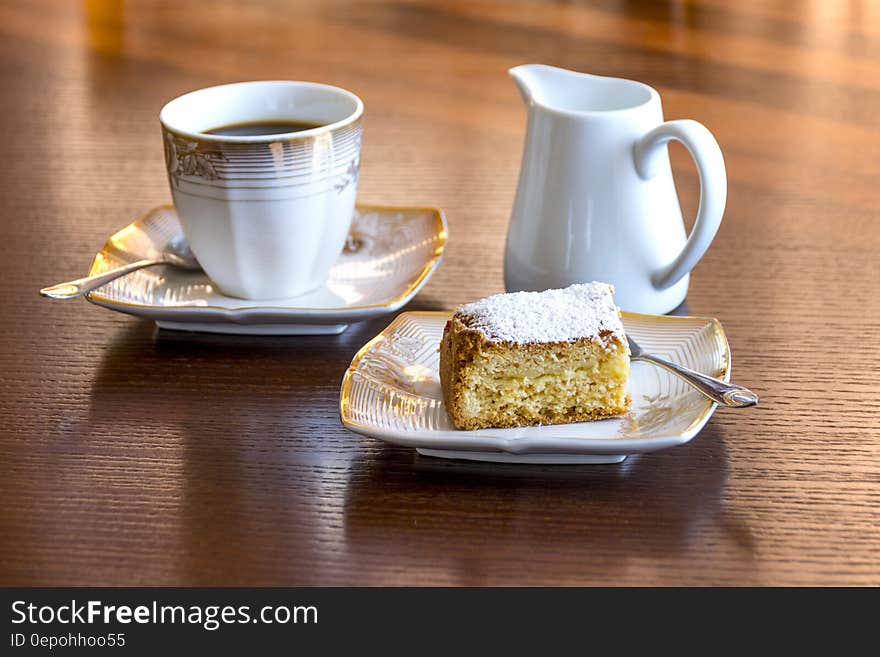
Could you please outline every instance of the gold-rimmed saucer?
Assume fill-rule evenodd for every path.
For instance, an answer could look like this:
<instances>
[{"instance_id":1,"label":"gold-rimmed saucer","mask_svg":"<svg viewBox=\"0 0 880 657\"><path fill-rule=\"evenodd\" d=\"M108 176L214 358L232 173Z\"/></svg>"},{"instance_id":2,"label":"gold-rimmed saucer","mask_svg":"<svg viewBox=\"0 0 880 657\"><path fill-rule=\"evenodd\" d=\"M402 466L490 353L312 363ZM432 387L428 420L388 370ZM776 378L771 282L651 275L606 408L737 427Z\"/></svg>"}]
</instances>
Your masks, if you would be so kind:
<instances>
[{"instance_id":1,"label":"gold-rimmed saucer","mask_svg":"<svg viewBox=\"0 0 880 657\"><path fill-rule=\"evenodd\" d=\"M325 285L317 290L295 298L266 301L238 299L221 294L205 274L161 266L143 269L110 282L86 296L93 303L117 311L154 320L161 328L226 333L292 335L341 333L350 323L371 319L400 309L417 293L440 264L447 237L446 223L442 212L435 208L358 205L345 249L332 269ZM182 231L176 212L172 206L159 206L113 235L95 257L89 270L90 275L131 262L156 256L169 241Z\"/></svg>"},{"instance_id":2,"label":"gold-rimmed saucer","mask_svg":"<svg viewBox=\"0 0 880 657\"><path fill-rule=\"evenodd\" d=\"M455 430L447 416L440 387L438 347L449 312L402 312L391 324L357 353L344 377L340 393L340 414L343 425L352 430L393 444L414 447L423 455L483 461L554 464L619 463L628 455L649 452L687 443L700 431L717 406L679 378L658 367L639 362L633 362L630 379L631 411L622 417L590 422L505 429ZM625 331L651 353L729 382L731 371L730 349L721 324L713 318L658 316L622 312Z\"/></svg>"}]
</instances>

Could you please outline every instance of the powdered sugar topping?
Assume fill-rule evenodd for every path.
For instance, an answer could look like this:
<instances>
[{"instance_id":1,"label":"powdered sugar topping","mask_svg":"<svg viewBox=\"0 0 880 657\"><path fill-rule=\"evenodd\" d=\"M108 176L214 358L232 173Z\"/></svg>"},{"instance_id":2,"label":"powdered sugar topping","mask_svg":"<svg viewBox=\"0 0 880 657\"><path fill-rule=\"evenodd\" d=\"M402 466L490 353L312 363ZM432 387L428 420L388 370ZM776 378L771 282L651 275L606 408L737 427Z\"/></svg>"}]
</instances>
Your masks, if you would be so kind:
<instances>
[{"instance_id":1,"label":"powdered sugar topping","mask_svg":"<svg viewBox=\"0 0 880 657\"><path fill-rule=\"evenodd\" d=\"M613 300L613 287L607 283L593 282L573 285L567 288L547 290L542 292L522 292L494 295L461 307L456 314L468 327L478 330L491 340L517 343L566 342L586 338L601 340L603 335L611 334L625 344L625 333L616 307Z\"/></svg>"}]
</instances>

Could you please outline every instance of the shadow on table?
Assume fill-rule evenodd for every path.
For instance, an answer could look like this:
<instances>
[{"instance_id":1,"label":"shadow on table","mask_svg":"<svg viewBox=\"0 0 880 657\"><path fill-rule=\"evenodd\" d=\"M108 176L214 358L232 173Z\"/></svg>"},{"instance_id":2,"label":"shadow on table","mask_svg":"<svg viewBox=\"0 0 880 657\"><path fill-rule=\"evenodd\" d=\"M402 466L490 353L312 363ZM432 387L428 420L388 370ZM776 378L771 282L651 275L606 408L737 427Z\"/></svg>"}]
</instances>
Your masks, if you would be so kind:
<instances>
[{"instance_id":1,"label":"shadow on table","mask_svg":"<svg viewBox=\"0 0 880 657\"><path fill-rule=\"evenodd\" d=\"M405 580L422 573L428 581L447 581L461 585L618 583L625 575L638 573L635 581L676 583L681 564L696 558L708 559L719 550L733 550L739 559L751 560L754 545L748 528L724 514L723 496L728 469L723 427L710 423L698 438L686 446L630 458L618 465L546 466L474 463L419 456L416 452L383 446L355 464L346 495L345 534L348 551L368 561L378 551L397 564ZM707 582L713 579L709 569L704 574Z\"/></svg>"},{"instance_id":2,"label":"shadow on table","mask_svg":"<svg viewBox=\"0 0 880 657\"><path fill-rule=\"evenodd\" d=\"M303 415L337 416L338 386L351 359L361 345L387 324L387 319L354 326L338 336L245 336L191 333L159 330L148 322L136 322L123 328L105 350L92 383L90 413L91 420L124 423L130 420L133 425L169 425L192 429L198 434L215 424L232 424L252 417L265 423L269 418L260 414L277 407L296 408Z\"/></svg>"},{"instance_id":3,"label":"shadow on table","mask_svg":"<svg viewBox=\"0 0 880 657\"><path fill-rule=\"evenodd\" d=\"M315 536L322 532L328 486L342 492L358 438L342 429L338 416L338 386L354 352L388 322L387 318L352 328L338 336L270 337L207 335L158 331L148 322L134 322L123 327L105 351L92 384L87 429L79 436L80 446L110 476L95 480L94 513L121 531L104 536L93 549L123 555L107 567L125 569L124 582L143 576L144 583L201 584L266 584L314 582L296 561L316 560ZM144 532L143 548L133 548L126 535ZM105 499L112 499L112 507L103 508ZM335 503L341 514L341 494Z\"/></svg>"},{"instance_id":4,"label":"shadow on table","mask_svg":"<svg viewBox=\"0 0 880 657\"><path fill-rule=\"evenodd\" d=\"M160 330L148 321L136 321L122 328L105 350L93 383L93 392L99 396L105 394L120 396L126 390L136 395L148 394L151 385L159 392L166 391L191 393L198 396L227 387L238 393L238 387L267 388L280 381L286 387L325 385L329 382L338 383L353 356L361 346L389 323L391 318L380 319L353 325L340 335L270 336L232 335Z\"/></svg>"}]
</instances>

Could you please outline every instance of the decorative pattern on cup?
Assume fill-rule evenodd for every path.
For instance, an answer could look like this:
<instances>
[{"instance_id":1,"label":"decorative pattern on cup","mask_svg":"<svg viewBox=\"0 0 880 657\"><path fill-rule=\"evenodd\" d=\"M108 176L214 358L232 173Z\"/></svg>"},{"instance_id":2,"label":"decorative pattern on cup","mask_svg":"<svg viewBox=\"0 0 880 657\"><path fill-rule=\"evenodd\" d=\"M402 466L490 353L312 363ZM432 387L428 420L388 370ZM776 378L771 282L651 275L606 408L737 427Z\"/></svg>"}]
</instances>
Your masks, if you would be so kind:
<instances>
[{"instance_id":1,"label":"decorative pattern on cup","mask_svg":"<svg viewBox=\"0 0 880 657\"><path fill-rule=\"evenodd\" d=\"M214 164L228 161L222 150L214 144L210 145L182 137L165 130L164 134L165 160L169 178L175 187L179 187L181 175L212 180L222 178Z\"/></svg>"},{"instance_id":2,"label":"decorative pattern on cup","mask_svg":"<svg viewBox=\"0 0 880 657\"><path fill-rule=\"evenodd\" d=\"M362 129L362 120L358 120L334 130L304 137L295 136L264 143L230 143L213 140L199 141L163 128L166 167L174 192L193 196L228 198L230 191L242 199L257 193L262 198L267 190L283 194L286 199L323 193L331 189L341 193L358 180Z\"/></svg>"}]
</instances>

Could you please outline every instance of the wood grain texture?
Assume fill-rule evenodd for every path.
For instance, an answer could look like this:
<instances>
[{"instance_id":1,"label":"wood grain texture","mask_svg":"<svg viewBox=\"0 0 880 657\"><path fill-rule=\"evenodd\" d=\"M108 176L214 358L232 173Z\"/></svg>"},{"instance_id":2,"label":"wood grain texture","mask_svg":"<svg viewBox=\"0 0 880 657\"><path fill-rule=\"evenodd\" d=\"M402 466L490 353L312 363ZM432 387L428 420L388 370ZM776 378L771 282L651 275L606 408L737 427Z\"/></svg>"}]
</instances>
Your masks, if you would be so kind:
<instances>
[{"instance_id":1,"label":"wood grain texture","mask_svg":"<svg viewBox=\"0 0 880 657\"><path fill-rule=\"evenodd\" d=\"M880 12L876 3L850 1L550 2L173 2L35 0L0 3L0 208L3 291L0 355L0 584L186 585L425 584L880 584L880 198ZM149 207L169 201L157 116L162 103L187 90L233 80L313 79L348 87L365 99L366 111L360 197L365 202L440 206L449 214L450 242L444 263L410 308L444 309L502 289L501 256L520 160L525 115L506 68L532 61L643 80L662 92L666 118L697 118L714 131L726 155L730 186L728 210L716 241L693 274L687 309L722 320L732 344L734 378L761 394L762 405L746 412L718 411L697 440L680 448L629 459L620 466L497 466L432 460L349 433L337 421L338 384L354 352L390 320L357 325L339 337L263 338L158 333L151 324L81 303L52 303L37 297L37 288L82 273L106 236ZM674 146L673 163L686 215L695 212L697 180L686 152Z\"/></svg>"}]
</instances>

